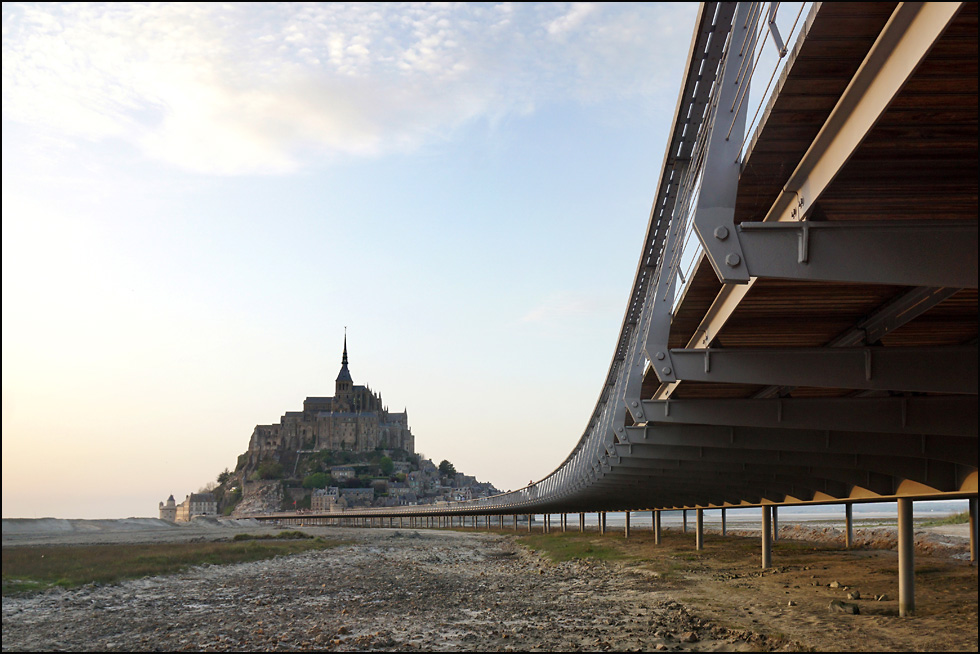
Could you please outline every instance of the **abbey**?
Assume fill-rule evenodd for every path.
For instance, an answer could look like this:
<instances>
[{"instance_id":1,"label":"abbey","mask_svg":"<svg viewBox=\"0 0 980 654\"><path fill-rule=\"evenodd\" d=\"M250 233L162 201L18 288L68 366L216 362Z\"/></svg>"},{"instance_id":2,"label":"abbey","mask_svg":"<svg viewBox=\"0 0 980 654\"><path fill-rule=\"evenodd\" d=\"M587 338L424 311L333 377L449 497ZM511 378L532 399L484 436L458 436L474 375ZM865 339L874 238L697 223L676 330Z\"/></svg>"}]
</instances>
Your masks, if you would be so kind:
<instances>
[{"instance_id":1,"label":"abbey","mask_svg":"<svg viewBox=\"0 0 980 654\"><path fill-rule=\"evenodd\" d=\"M335 395L331 397L307 397L303 404L303 410L284 413L278 424L256 426L251 437L248 450L248 467L253 468L266 457L282 461L282 455L304 451L337 450L356 452L372 451L376 449L393 450L399 449L414 454L414 438L408 425L407 411L397 413L387 411L379 394L372 392L369 387L354 384L348 368L347 342L345 335L341 369L335 381Z\"/></svg>"}]
</instances>

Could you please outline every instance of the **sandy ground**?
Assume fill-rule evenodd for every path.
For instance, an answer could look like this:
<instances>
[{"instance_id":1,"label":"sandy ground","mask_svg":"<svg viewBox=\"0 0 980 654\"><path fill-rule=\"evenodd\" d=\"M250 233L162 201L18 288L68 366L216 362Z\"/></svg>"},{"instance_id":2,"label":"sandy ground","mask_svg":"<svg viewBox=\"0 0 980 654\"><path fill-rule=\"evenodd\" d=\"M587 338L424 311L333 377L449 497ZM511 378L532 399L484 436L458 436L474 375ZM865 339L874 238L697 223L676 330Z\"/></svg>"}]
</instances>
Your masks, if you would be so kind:
<instances>
[{"instance_id":1,"label":"sandy ground","mask_svg":"<svg viewBox=\"0 0 980 654\"><path fill-rule=\"evenodd\" d=\"M516 545L513 535L454 530L308 528L304 530L352 542L339 548L249 564L196 568L186 573L107 586L3 598L3 650L228 650L329 649L341 651L466 650L479 651L814 650L893 651L977 650L977 568L964 559L966 548L965 525L917 533L917 612L913 618L898 618L896 552L885 549L838 550L834 526L786 526L774 553L774 570L760 571L757 538L708 534L704 552L694 552L692 535L669 530L663 546L654 546L649 532L636 530L625 546L635 559L613 563L573 562L554 564ZM71 521L42 525L4 521L2 546L211 540L228 538L240 531L277 531L251 522L201 522L185 527L152 521ZM831 612L828 605L858 591L858 616ZM858 531L868 545L887 546L889 527ZM592 535L598 541L622 538L622 534Z\"/></svg>"}]
</instances>

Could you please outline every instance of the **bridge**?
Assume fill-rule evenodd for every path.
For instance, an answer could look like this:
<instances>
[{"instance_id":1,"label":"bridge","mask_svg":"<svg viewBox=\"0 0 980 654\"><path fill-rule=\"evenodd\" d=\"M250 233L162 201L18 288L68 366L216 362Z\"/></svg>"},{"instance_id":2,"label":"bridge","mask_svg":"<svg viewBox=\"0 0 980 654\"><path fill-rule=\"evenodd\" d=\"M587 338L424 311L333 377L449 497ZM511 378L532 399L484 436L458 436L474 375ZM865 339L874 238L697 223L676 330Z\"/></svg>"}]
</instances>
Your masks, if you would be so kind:
<instances>
[{"instance_id":1,"label":"bridge","mask_svg":"<svg viewBox=\"0 0 980 654\"><path fill-rule=\"evenodd\" d=\"M703 510L762 506L762 566L770 567L773 507L791 504L845 503L849 519L852 502L897 501L899 522L899 602L902 615L914 612L912 502L923 499L969 498L972 555L975 562L978 478L977 415L977 233L978 211L977 4L967 3L812 3L787 16L776 3L707 3L700 7L647 229L614 353L591 418L565 460L545 478L517 491L473 501L302 516L304 521L404 521L432 525L496 517L541 514L561 514L564 529L568 513L651 510L658 540L660 510L695 510L698 548L703 545Z\"/></svg>"}]
</instances>

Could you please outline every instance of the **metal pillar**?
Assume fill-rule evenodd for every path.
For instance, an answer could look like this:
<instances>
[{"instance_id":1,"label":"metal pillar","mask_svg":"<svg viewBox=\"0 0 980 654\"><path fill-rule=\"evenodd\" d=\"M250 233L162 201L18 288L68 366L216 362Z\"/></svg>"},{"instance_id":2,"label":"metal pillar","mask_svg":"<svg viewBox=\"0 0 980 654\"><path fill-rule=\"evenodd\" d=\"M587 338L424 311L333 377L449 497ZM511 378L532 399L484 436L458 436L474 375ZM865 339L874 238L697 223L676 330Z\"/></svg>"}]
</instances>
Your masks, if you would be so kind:
<instances>
[{"instance_id":1,"label":"metal pillar","mask_svg":"<svg viewBox=\"0 0 980 654\"><path fill-rule=\"evenodd\" d=\"M704 528L703 509L699 508L696 511L696 550L704 550Z\"/></svg>"},{"instance_id":2,"label":"metal pillar","mask_svg":"<svg viewBox=\"0 0 980 654\"><path fill-rule=\"evenodd\" d=\"M976 565L977 561L977 551L978 507L978 498L974 497L969 499L969 514L970 536L970 560L972 564Z\"/></svg>"},{"instance_id":3,"label":"metal pillar","mask_svg":"<svg viewBox=\"0 0 980 654\"><path fill-rule=\"evenodd\" d=\"M762 513L762 568L763 570L771 568L772 554L772 542L771 519L770 506L762 506Z\"/></svg>"},{"instance_id":4,"label":"metal pillar","mask_svg":"<svg viewBox=\"0 0 980 654\"><path fill-rule=\"evenodd\" d=\"M661 510L653 510L653 525L655 544L660 545L662 542Z\"/></svg>"},{"instance_id":5,"label":"metal pillar","mask_svg":"<svg viewBox=\"0 0 980 654\"><path fill-rule=\"evenodd\" d=\"M517 513L513 514L513 528L516 532L518 529L518 518Z\"/></svg>"},{"instance_id":6,"label":"metal pillar","mask_svg":"<svg viewBox=\"0 0 980 654\"><path fill-rule=\"evenodd\" d=\"M527 531L530 533L532 530L532 514L527 514Z\"/></svg>"},{"instance_id":7,"label":"metal pillar","mask_svg":"<svg viewBox=\"0 0 980 654\"><path fill-rule=\"evenodd\" d=\"M721 508L721 532L722 536L728 535L727 534L726 512L726 508Z\"/></svg>"},{"instance_id":8,"label":"metal pillar","mask_svg":"<svg viewBox=\"0 0 980 654\"><path fill-rule=\"evenodd\" d=\"M849 502L845 504L845 547L849 549L853 546L853 504Z\"/></svg>"},{"instance_id":9,"label":"metal pillar","mask_svg":"<svg viewBox=\"0 0 980 654\"><path fill-rule=\"evenodd\" d=\"M683 534L684 533L686 534L688 530L687 525L687 511L686 509L682 510Z\"/></svg>"},{"instance_id":10,"label":"metal pillar","mask_svg":"<svg viewBox=\"0 0 980 654\"><path fill-rule=\"evenodd\" d=\"M561 516L561 532L563 533L567 532L567 522L568 514L566 513L562 513Z\"/></svg>"},{"instance_id":11,"label":"metal pillar","mask_svg":"<svg viewBox=\"0 0 980 654\"><path fill-rule=\"evenodd\" d=\"M624 537L629 539L630 533L630 512L626 510L625 515L625 526Z\"/></svg>"},{"instance_id":12,"label":"metal pillar","mask_svg":"<svg viewBox=\"0 0 980 654\"><path fill-rule=\"evenodd\" d=\"M584 532L585 530L585 513L581 512L579 514L579 532Z\"/></svg>"},{"instance_id":13,"label":"metal pillar","mask_svg":"<svg viewBox=\"0 0 980 654\"><path fill-rule=\"evenodd\" d=\"M773 542L776 543L779 539L778 514L778 507L773 506L771 510L772 510L773 537Z\"/></svg>"},{"instance_id":14,"label":"metal pillar","mask_svg":"<svg viewBox=\"0 0 980 654\"><path fill-rule=\"evenodd\" d=\"M901 617L913 616L915 612L914 583L914 545L912 499L907 498L898 498L898 554L899 576L899 613Z\"/></svg>"}]
</instances>

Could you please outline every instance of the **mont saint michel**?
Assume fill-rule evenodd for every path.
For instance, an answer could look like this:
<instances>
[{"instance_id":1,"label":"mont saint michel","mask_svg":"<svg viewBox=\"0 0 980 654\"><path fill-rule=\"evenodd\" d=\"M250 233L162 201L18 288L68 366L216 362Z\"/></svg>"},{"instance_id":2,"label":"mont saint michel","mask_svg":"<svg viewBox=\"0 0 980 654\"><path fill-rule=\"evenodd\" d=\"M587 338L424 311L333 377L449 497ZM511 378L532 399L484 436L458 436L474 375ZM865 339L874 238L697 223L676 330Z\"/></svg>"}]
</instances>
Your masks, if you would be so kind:
<instances>
[{"instance_id":1,"label":"mont saint michel","mask_svg":"<svg viewBox=\"0 0 980 654\"><path fill-rule=\"evenodd\" d=\"M288 511L339 512L351 507L388 507L474 499L500 493L492 484L460 472L447 459L437 464L417 454L415 438L409 425L407 409L391 412L379 393L366 385L355 384L350 369L347 339L345 334L339 370L334 381L334 396L307 396L300 411L286 411L277 423L256 425L249 438L247 450L238 457L234 471L227 469L218 475L216 483L210 483L178 504L172 496L159 504L159 518L184 523L198 516L222 515L239 517Z\"/></svg>"},{"instance_id":2,"label":"mont saint michel","mask_svg":"<svg viewBox=\"0 0 980 654\"><path fill-rule=\"evenodd\" d=\"M403 451L410 454L415 452L414 438L408 424L408 412L390 412L383 402L381 394L373 391L367 386L354 384L349 368L347 344L345 335L341 367L335 382L335 395L331 397L306 397L302 411L287 411L277 424L256 425L249 442L247 468L254 469L265 459L274 458L285 465L293 462L298 452L330 450L361 453L378 449Z\"/></svg>"}]
</instances>

